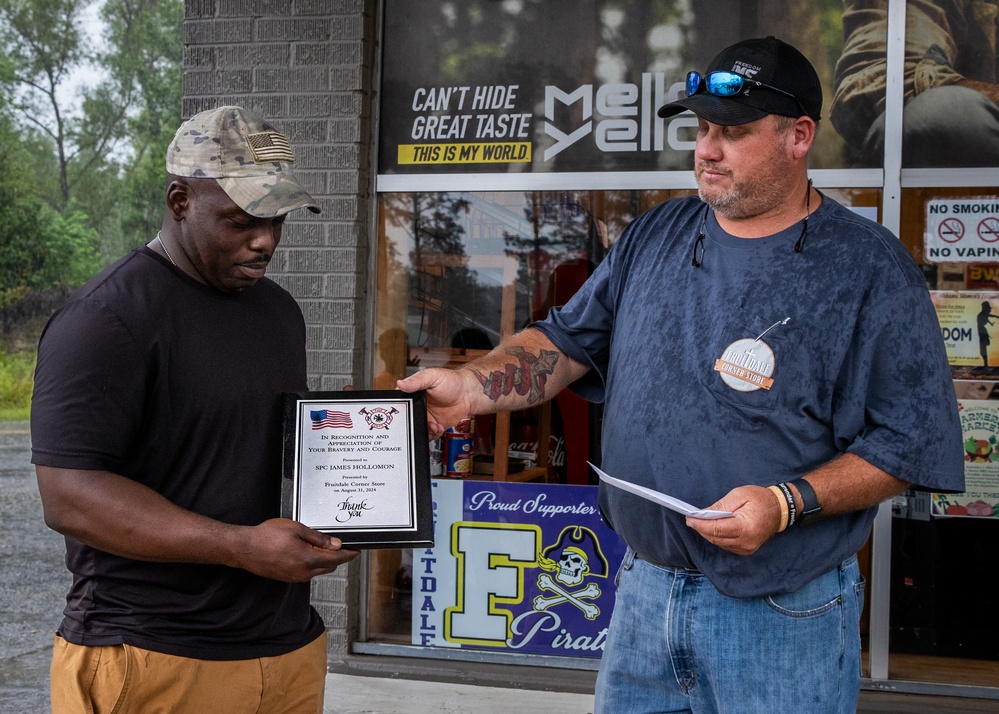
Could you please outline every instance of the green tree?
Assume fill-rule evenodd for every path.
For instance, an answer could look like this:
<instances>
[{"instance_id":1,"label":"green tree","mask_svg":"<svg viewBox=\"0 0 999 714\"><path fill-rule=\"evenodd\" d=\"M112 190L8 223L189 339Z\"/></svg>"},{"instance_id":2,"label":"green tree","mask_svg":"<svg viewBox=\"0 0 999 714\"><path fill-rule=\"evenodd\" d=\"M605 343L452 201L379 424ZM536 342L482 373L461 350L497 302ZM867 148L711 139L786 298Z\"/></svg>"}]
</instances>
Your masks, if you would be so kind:
<instances>
[{"instance_id":1,"label":"green tree","mask_svg":"<svg viewBox=\"0 0 999 714\"><path fill-rule=\"evenodd\" d=\"M81 16L92 0L0 0L0 308L13 304L30 292L58 285L78 286L113 259L151 238L162 215L165 150L181 117L183 0L104 0L101 10L107 33L102 44L81 35ZM104 70L100 84L84 89L81 98L67 101L63 87L72 71L89 63L98 63Z\"/></svg>"},{"instance_id":2,"label":"green tree","mask_svg":"<svg viewBox=\"0 0 999 714\"><path fill-rule=\"evenodd\" d=\"M96 231L86 225L86 216L78 212L58 213L35 193L23 177L28 173L23 148L15 141L16 135L5 120L0 120L0 309L16 302L32 290L39 290L58 285L80 285L100 269L101 264Z\"/></svg>"},{"instance_id":3,"label":"green tree","mask_svg":"<svg viewBox=\"0 0 999 714\"><path fill-rule=\"evenodd\" d=\"M106 47L96 58L106 73L104 80L89 92L82 106L85 147L100 147L104 139L99 130L116 116L116 106L127 105L129 110L117 128L102 165L94 166L77 180L74 204L90 216L91 224L100 232L103 257L107 262L146 242L155 234L162 217L166 149L181 119L183 64L183 0L106 0L100 12L106 28Z\"/></svg>"},{"instance_id":4,"label":"green tree","mask_svg":"<svg viewBox=\"0 0 999 714\"><path fill-rule=\"evenodd\" d=\"M79 285L101 268L97 232L87 226L86 216L78 212L58 213L42 198L32 181L34 157L52 151L51 143L16 127L5 110L10 98L0 90L0 310L23 297L31 290L38 290L60 284Z\"/></svg>"},{"instance_id":5,"label":"green tree","mask_svg":"<svg viewBox=\"0 0 999 714\"><path fill-rule=\"evenodd\" d=\"M59 90L74 70L88 60L88 53L80 34L80 16L91 0L0 0L0 45L9 61L9 72L17 89L14 105L23 121L49 138L55 149L58 162L58 193L46 197L56 208L63 209L69 204L72 188L71 164L81 164L85 167L100 159L100 155L92 150L85 156L80 154L80 123L70 115L66 100L60 99Z\"/></svg>"},{"instance_id":6,"label":"green tree","mask_svg":"<svg viewBox=\"0 0 999 714\"><path fill-rule=\"evenodd\" d=\"M135 111L128 116L126 130L130 149L126 161L121 162L121 181L115 197L115 231L108 230L105 242L107 257L115 257L149 240L159 227L163 212L166 150L181 120L183 69L183 0L107 0L102 15L107 25L109 51L101 58L117 87L131 87Z\"/></svg>"},{"instance_id":7,"label":"green tree","mask_svg":"<svg viewBox=\"0 0 999 714\"><path fill-rule=\"evenodd\" d=\"M31 190L30 159L21 134L11 120L7 110L11 100L10 92L0 82L0 310L26 294L28 280L41 263L35 239L40 233L39 213L44 204ZM0 56L0 78L11 76L12 68L7 58Z\"/></svg>"},{"instance_id":8,"label":"green tree","mask_svg":"<svg viewBox=\"0 0 999 714\"><path fill-rule=\"evenodd\" d=\"M0 0L0 52L5 59L0 84L6 86L9 105L17 110L20 140L42 149L28 175L18 179L33 186L33 195L45 201L67 220L55 232L80 221L101 235L101 255L107 263L150 238L162 213L163 161L166 148L181 117L183 0L103 0L100 10L105 29L104 43L81 35L80 17L94 0ZM67 99L62 88L72 71L90 63L103 69L100 83L81 90L81 97Z\"/></svg>"}]
</instances>

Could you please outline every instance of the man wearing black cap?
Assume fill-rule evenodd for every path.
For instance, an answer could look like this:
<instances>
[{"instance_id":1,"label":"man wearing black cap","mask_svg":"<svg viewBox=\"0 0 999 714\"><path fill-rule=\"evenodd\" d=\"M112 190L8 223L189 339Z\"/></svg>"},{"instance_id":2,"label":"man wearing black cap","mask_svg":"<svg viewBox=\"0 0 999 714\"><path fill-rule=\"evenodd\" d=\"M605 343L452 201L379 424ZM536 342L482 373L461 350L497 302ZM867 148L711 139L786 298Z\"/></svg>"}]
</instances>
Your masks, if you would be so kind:
<instances>
[{"instance_id":1,"label":"man wearing black cap","mask_svg":"<svg viewBox=\"0 0 999 714\"><path fill-rule=\"evenodd\" d=\"M74 579L55 640L51 673L52 711L61 714L92 712L321 713L326 673L325 623L310 603L309 580L357 557L336 539L280 516L282 392L306 390L305 323L295 299L263 274L279 243L285 218L293 209L320 209L292 172L294 155L286 137L256 114L231 106L202 112L182 124L168 150L165 210L161 231L147 245L122 258L82 287L50 320L40 340L31 417L32 452L47 525L66 536L66 563Z\"/></svg>"},{"instance_id":2,"label":"man wearing black cap","mask_svg":"<svg viewBox=\"0 0 999 714\"><path fill-rule=\"evenodd\" d=\"M699 117L694 166L700 196L668 201L637 218L575 296L486 356L454 372L426 370L398 383L403 390L427 389L431 431L438 432L464 415L522 407L533 393L546 400L566 386L604 407L601 468L611 476L670 495L695 506L732 515L719 518L686 517L615 486L601 485L601 512L628 545L596 691L597 712L855 712L860 676L860 619L864 590L855 555L867 538L879 503L910 486L938 491L963 491L963 465L957 408L938 325L922 276L904 247L889 231L854 214L812 187L806 167L821 111L822 90L812 65L794 47L770 37L740 42L720 52L705 72L688 74L687 96L660 109L660 117L691 110ZM534 390L488 390L512 363L530 365L523 378Z\"/></svg>"}]
</instances>

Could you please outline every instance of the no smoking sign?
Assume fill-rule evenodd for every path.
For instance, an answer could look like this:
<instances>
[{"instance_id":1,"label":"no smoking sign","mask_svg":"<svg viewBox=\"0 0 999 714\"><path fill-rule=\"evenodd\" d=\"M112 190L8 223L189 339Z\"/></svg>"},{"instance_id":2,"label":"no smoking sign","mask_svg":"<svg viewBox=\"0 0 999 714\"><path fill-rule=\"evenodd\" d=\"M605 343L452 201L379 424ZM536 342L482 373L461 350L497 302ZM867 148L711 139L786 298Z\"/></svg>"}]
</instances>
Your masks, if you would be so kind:
<instances>
[{"instance_id":1,"label":"no smoking sign","mask_svg":"<svg viewBox=\"0 0 999 714\"><path fill-rule=\"evenodd\" d=\"M928 262L999 262L999 197L976 197L972 198L951 198L931 199L926 202L925 257Z\"/></svg>"},{"instance_id":2,"label":"no smoking sign","mask_svg":"<svg viewBox=\"0 0 999 714\"><path fill-rule=\"evenodd\" d=\"M947 243L955 243L959 241L964 237L965 229L964 223L960 220L956 218L946 218L940 222L938 229L939 237Z\"/></svg>"},{"instance_id":3,"label":"no smoking sign","mask_svg":"<svg viewBox=\"0 0 999 714\"><path fill-rule=\"evenodd\" d=\"M999 218L993 217L982 219L978 226L978 234L980 239L985 242L994 242L999 240Z\"/></svg>"}]
</instances>

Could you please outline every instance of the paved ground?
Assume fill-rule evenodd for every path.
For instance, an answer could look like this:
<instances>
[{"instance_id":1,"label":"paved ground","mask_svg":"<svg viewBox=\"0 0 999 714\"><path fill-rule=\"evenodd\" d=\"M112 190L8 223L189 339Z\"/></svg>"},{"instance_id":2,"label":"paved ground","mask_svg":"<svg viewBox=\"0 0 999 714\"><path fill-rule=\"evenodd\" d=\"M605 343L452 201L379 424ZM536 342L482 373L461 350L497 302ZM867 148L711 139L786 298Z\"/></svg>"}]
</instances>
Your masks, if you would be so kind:
<instances>
[{"instance_id":1,"label":"paved ground","mask_svg":"<svg viewBox=\"0 0 999 714\"><path fill-rule=\"evenodd\" d=\"M327 679L325 714L589 714L593 712L593 695L530 691L449 683L441 683L332 674ZM999 701L920 696L885 692L862 691L857 714L986 714L999 712ZM785 712L799 712L798 708L790 703Z\"/></svg>"},{"instance_id":2,"label":"paved ground","mask_svg":"<svg viewBox=\"0 0 999 714\"><path fill-rule=\"evenodd\" d=\"M588 714L593 713L593 695L540 692L462 684L429 682L333 674L327 678L324 714Z\"/></svg>"},{"instance_id":3,"label":"paved ground","mask_svg":"<svg viewBox=\"0 0 999 714\"><path fill-rule=\"evenodd\" d=\"M27 422L0 422L0 714L19 714L48 711L48 664L51 656L52 638L61 616L70 577L63 564L63 539L44 526L33 469L29 462L29 442Z\"/></svg>"}]
</instances>

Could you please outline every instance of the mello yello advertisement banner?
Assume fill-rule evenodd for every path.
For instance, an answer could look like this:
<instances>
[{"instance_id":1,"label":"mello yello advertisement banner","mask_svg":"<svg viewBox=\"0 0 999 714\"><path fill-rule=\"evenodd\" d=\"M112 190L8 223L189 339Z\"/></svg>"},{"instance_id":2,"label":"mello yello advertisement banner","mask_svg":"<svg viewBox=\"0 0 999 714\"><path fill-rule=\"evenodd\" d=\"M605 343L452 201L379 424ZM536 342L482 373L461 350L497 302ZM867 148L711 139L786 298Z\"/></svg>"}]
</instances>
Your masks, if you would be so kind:
<instances>
[{"instance_id":1,"label":"mello yello advertisement banner","mask_svg":"<svg viewBox=\"0 0 999 714\"><path fill-rule=\"evenodd\" d=\"M796 13L772 12L732 0L700 0L696 3L650 2L646 0L464 0L460 2L388 0L385 4L378 162L380 174L407 174L635 172L691 169L697 123L692 113L661 120L656 113L661 106L682 96L688 70L704 71L712 57L728 44L769 33L793 42L816 65L826 98L834 97L834 69L842 34L830 26L824 33L807 30L840 18L812 2L800 2ZM851 165L843 138L834 130L820 132L811 157L813 168L839 168ZM750 34L753 26L766 26L769 32ZM719 23L718 17L739 18L738 22Z\"/></svg>"},{"instance_id":2,"label":"mello yello advertisement banner","mask_svg":"<svg viewBox=\"0 0 999 714\"><path fill-rule=\"evenodd\" d=\"M597 486L434 480L435 548L414 551L412 643L416 645L593 658L601 657L615 598L614 577L625 553L625 544L600 520L597 507Z\"/></svg>"}]
</instances>

